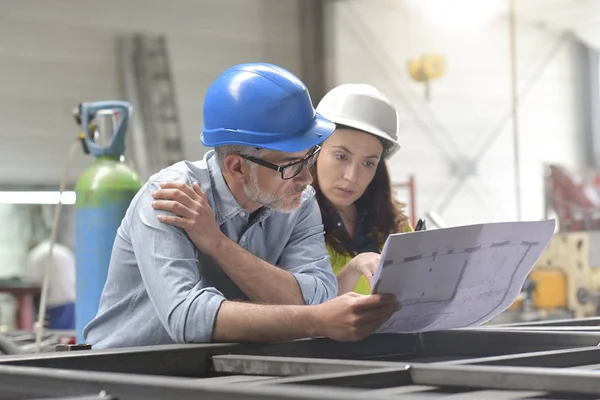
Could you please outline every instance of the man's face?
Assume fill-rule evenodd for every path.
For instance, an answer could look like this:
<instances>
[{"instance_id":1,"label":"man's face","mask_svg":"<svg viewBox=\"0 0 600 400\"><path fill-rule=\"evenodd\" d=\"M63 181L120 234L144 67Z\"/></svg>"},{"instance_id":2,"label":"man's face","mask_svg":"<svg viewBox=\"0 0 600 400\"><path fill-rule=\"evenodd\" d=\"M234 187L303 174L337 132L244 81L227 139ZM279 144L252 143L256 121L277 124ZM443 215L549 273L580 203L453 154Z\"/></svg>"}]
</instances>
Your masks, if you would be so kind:
<instances>
[{"instance_id":1,"label":"man's face","mask_svg":"<svg viewBox=\"0 0 600 400\"><path fill-rule=\"evenodd\" d=\"M301 200L301 195L308 185L312 184L312 177L306 165L305 164L299 174L292 178L285 180L281 178L281 173L249 161L247 165L250 169L250 173L244 185L244 190L249 199L258 204L281 212L291 212L300 206ZM313 149L295 153L287 153L275 151L267 151L260 159L276 165L283 166L300 161L313 151Z\"/></svg>"}]
</instances>

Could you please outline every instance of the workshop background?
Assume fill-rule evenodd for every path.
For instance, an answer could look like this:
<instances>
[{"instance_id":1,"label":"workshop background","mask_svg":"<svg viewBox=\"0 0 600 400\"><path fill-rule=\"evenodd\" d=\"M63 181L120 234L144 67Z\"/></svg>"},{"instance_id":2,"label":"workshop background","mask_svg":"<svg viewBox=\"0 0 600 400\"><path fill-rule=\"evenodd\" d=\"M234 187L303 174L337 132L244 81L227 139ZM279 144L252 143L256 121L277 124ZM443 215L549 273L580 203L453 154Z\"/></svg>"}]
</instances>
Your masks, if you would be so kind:
<instances>
[{"instance_id":1,"label":"workshop background","mask_svg":"<svg viewBox=\"0 0 600 400\"><path fill-rule=\"evenodd\" d=\"M27 254L36 244L49 237L57 196L43 192L57 192L67 163L66 191L72 191L79 176L94 160L77 148L71 157L69 150L80 132L71 112L82 101L126 99L134 105L133 125L129 128L126 160L144 177L176 160L199 160L207 149L200 144L203 98L208 85L226 68L239 62L262 61L278 64L297 74L309 86L315 105L325 92L340 83L363 82L377 86L395 102L401 117L401 151L389 162L398 199L406 203L412 218L427 217L432 228L496 221L537 220L557 214L548 203L548 165L558 165L593 182L600 146L600 96L598 57L600 42L600 2L593 0L284 0L122 0L116 1L64 0L0 0L0 160L0 278L9 283L25 276ZM73 249L73 197L65 194L57 241ZM0 310L0 327L15 329L15 297L5 295ZM168 150L162 138L165 131L176 141Z\"/></svg>"}]
</instances>

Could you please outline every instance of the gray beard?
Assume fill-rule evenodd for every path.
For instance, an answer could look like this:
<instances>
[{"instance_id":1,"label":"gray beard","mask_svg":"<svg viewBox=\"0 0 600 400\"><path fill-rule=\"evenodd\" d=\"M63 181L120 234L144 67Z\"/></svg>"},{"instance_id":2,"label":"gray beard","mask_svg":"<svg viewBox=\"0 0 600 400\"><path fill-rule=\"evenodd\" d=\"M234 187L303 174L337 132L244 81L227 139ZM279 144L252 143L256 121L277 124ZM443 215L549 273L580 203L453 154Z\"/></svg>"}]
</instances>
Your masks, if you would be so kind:
<instances>
[{"instance_id":1,"label":"gray beard","mask_svg":"<svg viewBox=\"0 0 600 400\"><path fill-rule=\"evenodd\" d=\"M254 202L260 204L264 207L277 211L285 213L291 213L298 207L286 207L284 203L284 195L279 197L275 195L267 193L261 190L258 183L258 177L257 168L251 168L251 174L250 181L244 185L244 191L247 197ZM298 186L295 191L300 192L306 189L306 187Z\"/></svg>"}]
</instances>

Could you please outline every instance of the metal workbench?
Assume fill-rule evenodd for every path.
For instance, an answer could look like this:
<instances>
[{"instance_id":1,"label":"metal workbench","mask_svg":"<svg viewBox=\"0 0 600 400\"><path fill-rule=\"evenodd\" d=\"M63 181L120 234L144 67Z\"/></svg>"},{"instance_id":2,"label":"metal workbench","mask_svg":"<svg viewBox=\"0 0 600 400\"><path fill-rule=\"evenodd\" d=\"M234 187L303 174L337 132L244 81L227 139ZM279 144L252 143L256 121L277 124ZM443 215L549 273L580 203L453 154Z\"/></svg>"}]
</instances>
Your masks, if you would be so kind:
<instances>
[{"instance_id":1,"label":"metal workbench","mask_svg":"<svg viewBox=\"0 0 600 400\"><path fill-rule=\"evenodd\" d=\"M600 398L600 318L505 325L408 335L374 335L360 342L345 343L322 339L305 340L274 344L227 344L158 346L108 350L59 352L42 354L0 357L0 399L249 399L391 399L541 399Z\"/></svg>"}]
</instances>

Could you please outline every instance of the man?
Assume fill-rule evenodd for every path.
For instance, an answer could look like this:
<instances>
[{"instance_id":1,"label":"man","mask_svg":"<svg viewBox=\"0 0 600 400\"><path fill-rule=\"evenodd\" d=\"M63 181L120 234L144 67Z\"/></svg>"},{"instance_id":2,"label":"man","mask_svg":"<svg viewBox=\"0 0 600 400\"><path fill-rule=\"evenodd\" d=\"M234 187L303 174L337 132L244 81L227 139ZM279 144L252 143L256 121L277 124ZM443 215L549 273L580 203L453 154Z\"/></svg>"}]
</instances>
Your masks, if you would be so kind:
<instances>
[{"instance_id":1,"label":"man","mask_svg":"<svg viewBox=\"0 0 600 400\"><path fill-rule=\"evenodd\" d=\"M201 140L204 145L214 147L201 162L179 162L154 175L133 199L115 239L108 276L97 315L84 330L85 340L96 348L176 343L274 341L320 336L341 340L355 340L365 337L386 321L397 308L396 300L388 296L337 295L337 282L330 265L324 242L320 212L309 185L312 179L307 167L314 162L319 150L318 145L334 131L335 125L315 112L306 86L290 72L271 64L253 63L234 66L226 71L209 87L204 104L204 123Z\"/></svg>"}]
</instances>

